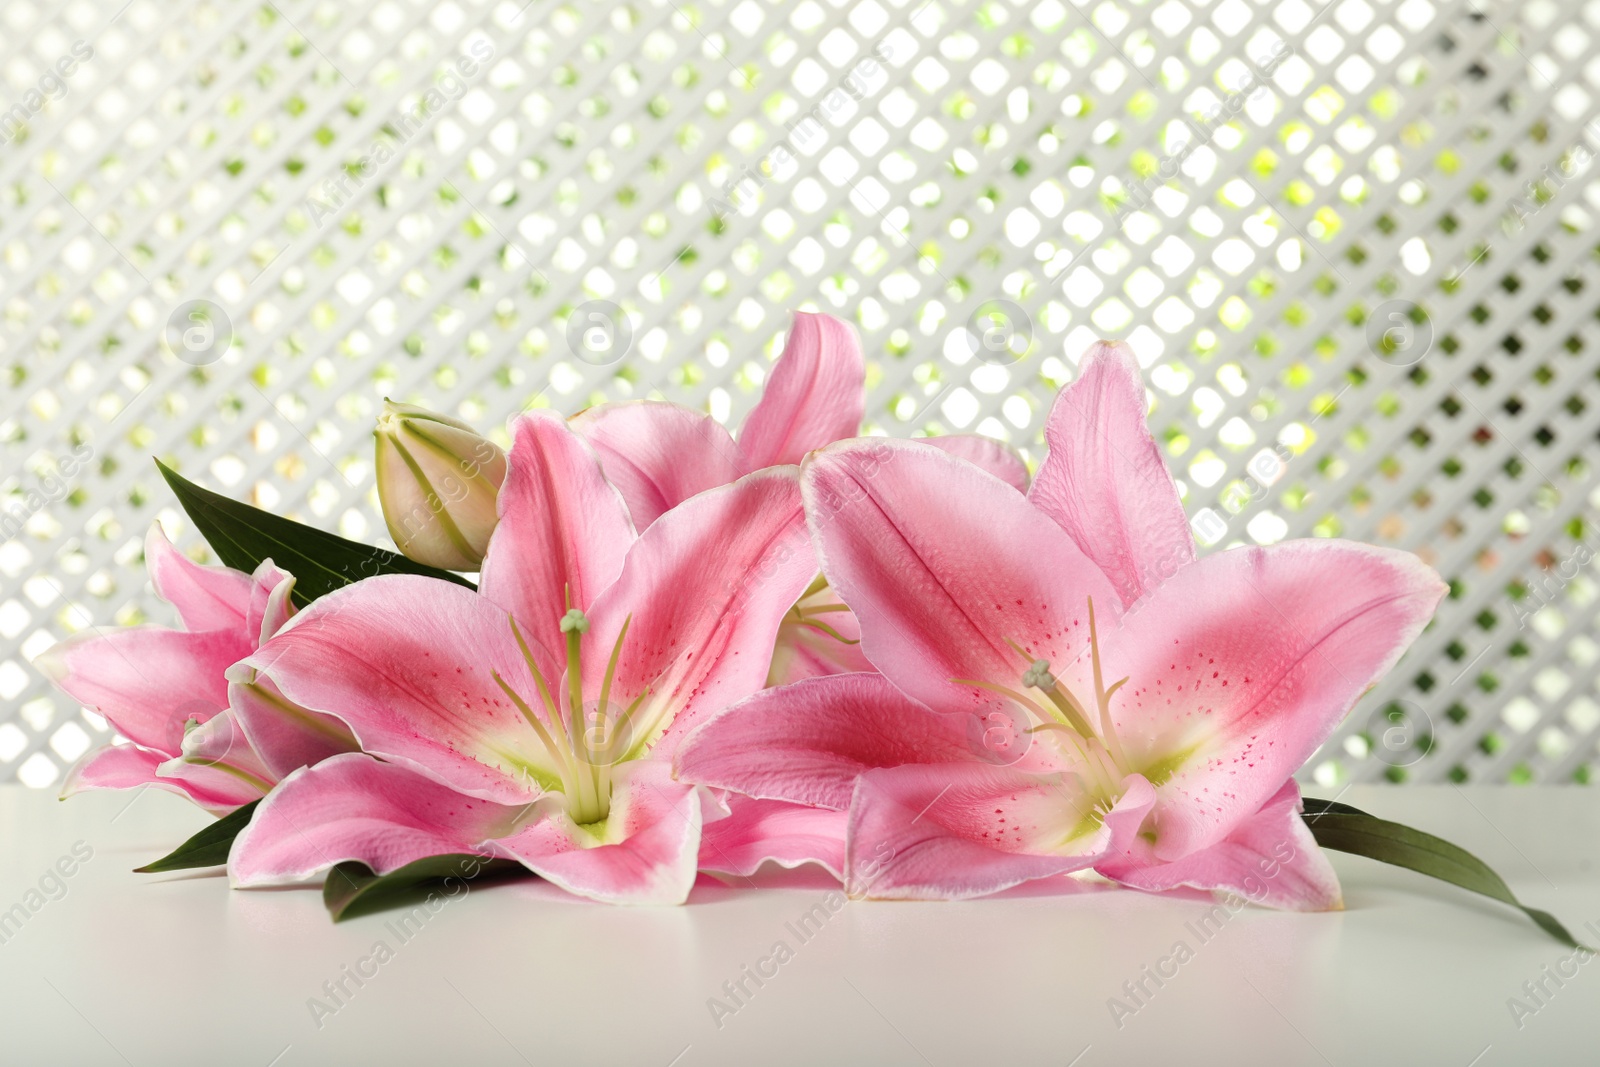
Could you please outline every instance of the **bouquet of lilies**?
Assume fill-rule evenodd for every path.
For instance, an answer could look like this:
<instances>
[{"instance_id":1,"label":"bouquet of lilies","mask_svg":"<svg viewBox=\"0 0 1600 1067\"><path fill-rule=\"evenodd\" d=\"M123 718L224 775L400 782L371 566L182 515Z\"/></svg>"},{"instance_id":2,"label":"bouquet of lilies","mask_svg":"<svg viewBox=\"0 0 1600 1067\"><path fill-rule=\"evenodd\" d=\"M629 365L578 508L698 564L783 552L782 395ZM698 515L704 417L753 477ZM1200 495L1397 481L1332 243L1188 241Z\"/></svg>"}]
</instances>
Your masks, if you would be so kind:
<instances>
[{"instance_id":1,"label":"bouquet of lilies","mask_svg":"<svg viewBox=\"0 0 1600 1067\"><path fill-rule=\"evenodd\" d=\"M605 403L568 418L541 411L514 418L506 451L461 421L409 405L387 404L376 430L377 490L398 554L345 540L202 490L162 467L184 508L226 567L197 565L152 528L145 548L150 580L183 625L75 635L36 661L72 698L107 718L120 737L73 769L66 790L156 786L185 795L220 819L149 871L224 864L236 888L326 881L335 915L370 887L515 868L598 902L681 904L700 873L748 876L764 864L818 864L857 898L957 899L992 894L1028 880L1074 874L1151 892L1189 886L1296 911L1340 908L1340 886L1323 849L1338 848L1430 873L1520 907L1502 880L1462 849L1339 803L1303 800L1294 775L1426 626L1448 586L1410 553L1326 538L1197 554L1178 493L1149 430L1140 367L1124 344L1096 343L1047 416L1047 454L1034 475L1007 445L971 434L908 440L860 436L866 369L852 329L828 315L797 313L761 398L735 437L707 414L663 401ZM1556 937L1573 940L1550 915L1523 909Z\"/></svg>"}]
</instances>

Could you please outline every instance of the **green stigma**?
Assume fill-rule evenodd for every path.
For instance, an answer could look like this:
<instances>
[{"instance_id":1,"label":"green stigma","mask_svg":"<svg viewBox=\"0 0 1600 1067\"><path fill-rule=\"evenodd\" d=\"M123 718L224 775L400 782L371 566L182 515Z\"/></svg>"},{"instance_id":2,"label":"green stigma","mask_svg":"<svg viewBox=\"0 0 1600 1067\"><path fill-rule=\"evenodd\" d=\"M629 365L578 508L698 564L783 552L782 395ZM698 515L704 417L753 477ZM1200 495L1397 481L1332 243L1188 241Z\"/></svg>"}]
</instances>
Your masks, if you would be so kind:
<instances>
[{"instance_id":1,"label":"green stigma","mask_svg":"<svg viewBox=\"0 0 1600 1067\"><path fill-rule=\"evenodd\" d=\"M1030 667L1022 676L1022 683L1024 687L1031 687L1046 690L1053 689L1056 684L1056 680L1050 670L1050 664L1048 660L1043 658L1034 660Z\"/></svg>"}]
</instances>

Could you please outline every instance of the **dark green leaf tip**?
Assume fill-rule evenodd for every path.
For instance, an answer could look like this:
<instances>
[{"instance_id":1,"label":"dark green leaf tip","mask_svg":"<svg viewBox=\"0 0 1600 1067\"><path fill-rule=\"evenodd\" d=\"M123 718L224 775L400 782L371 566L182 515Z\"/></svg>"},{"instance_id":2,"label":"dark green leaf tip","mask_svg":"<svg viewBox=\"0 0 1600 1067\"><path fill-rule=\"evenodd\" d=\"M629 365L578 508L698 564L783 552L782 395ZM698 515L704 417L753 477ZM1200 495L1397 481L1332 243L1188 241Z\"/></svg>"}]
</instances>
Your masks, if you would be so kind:
<instances>
[{"instance_id":1,"label":"dark green leaf tip","mask_svg":"<svg viewBox=\"0 0 1600 1067\"><path fill-rule=\"evenodd\" d=\"M191 837L170 854L142 867L135 868L135 873L162 873L170 871L224 865L234 840L248 824L259 801L252 801L217 820Z\"/></svg>"},{"instance_id":2,"label":"dark green leaf tip","mask_svg":"<svg viewBox=\"0 0 1600 1067\"><path fill-rule=\"evenodd\" d=\"M297 578L292 597L301 608L319 597L361 579L384 574L412 574L428 576L473 588L473 583L455 573L421 564L394 552L356 542L274 514L202 488L187 480L157 459L156 465L188 516L224 565L250 574L267 558Z\"/></svg>"},{"instance_id":3,"label":"dark green leaf tip","mask_svg":"<svg viewBox=\"0 0 1600 1067\"><path fill-rule=\"evenodd\" d=\"M1515 907L1551 936L1569 947L1587 949L1550 913L1521 904L1500 876L1471 853L1431 834L1378 818L1344 803L1305 798L1303 818L1320 847L1369 858L1417 872Z\"/></svg>"},{"instance_id":4,"label":"dark green leaf tip","mask_svg":"<svg viewBox=\"0 0 1600 1067\"><path fill-rule=\"evenodd\" d=\"M335 922L392 908L424 906L433 911L442 906L439 901L456 899L467 891L468 883L531 875L527 868L514 861L471 854L444 854L415 861L380 877L364 863L349 861L337 864L329 872L323 889L324 903Z\"/></svg>"}]
</instances>

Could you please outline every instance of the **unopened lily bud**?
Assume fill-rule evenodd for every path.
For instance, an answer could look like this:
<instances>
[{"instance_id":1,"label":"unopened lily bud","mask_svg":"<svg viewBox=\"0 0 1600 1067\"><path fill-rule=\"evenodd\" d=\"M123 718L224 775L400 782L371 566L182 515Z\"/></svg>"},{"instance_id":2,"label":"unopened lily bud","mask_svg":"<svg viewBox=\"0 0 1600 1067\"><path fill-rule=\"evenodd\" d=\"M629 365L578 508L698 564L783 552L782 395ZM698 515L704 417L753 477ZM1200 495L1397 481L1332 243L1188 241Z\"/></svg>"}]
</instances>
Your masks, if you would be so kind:
<instances>
[{"instance_id":1,"label":"unopened lily bud","mask_svg":"<svg viewBox=\"0 0 1600 1067\"><path fill-rule=\"evenodd\" d=\"M375 464L379 497L389 533L402 553L420 563L452 570L478 570L497 520L496 500L507 469L504 451L463 422L413 405L386 402L376 430Z\"/></svg>"}]
</instances>

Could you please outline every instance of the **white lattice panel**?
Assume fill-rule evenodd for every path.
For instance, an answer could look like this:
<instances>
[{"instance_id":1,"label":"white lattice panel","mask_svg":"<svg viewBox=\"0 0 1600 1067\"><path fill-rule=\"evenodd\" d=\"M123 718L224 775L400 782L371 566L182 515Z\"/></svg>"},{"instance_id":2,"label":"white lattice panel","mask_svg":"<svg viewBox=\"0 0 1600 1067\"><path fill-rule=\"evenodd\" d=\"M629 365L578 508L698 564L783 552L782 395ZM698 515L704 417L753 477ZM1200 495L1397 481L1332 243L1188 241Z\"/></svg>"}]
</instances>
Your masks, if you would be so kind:
<instances>
[{"instance_id":1,"label":"white lattice panel","mask_svg":"<svg viewBox=\"0 0 1600 1067\"><path fill-rule=\"evenodd\" d=\"M48 787L105 727L49 689L27 657L82 626L171 619L143 581L140 538L153 518L201 552L149 460L155 455L204 484L350 536L383 543L370 466L370 424L385 394L495 425L527 405L571 411L604 398L666 396L733 421L752 403L790 306L828 309L857 323L870 358L870 428L896 435L970 428L1010 440L1037 463L1042 415L1090 337L1126 336L1149 370L1153 416L1204 542L1335 534L1418 550L1455 583L1435 625L1307 770L1325 786L1350 778L1588 781L1600 736L1592 553L1597 453L1596 148L1600 5L1264 0L779 3L231 3L9 0L4 7L0 244L4 293L0 578L0 776ZM625 308L633 339L620 361L598 359L566 341L573 308L594 300ZM963 324L1007 299L1026 353L973 358ZM168 323L196 300L220 310L219 321ZM1236 94L1254 63L1259 88Z\"/></svg>"}]
</instances>

